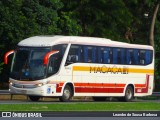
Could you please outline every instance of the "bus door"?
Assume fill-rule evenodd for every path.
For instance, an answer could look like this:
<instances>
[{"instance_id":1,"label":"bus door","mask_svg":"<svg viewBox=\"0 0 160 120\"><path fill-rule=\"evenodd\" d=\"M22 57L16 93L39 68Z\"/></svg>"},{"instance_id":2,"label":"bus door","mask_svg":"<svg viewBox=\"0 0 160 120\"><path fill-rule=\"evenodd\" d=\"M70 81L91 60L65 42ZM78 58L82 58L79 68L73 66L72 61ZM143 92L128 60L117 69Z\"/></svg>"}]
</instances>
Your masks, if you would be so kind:
<instances>
[{"instance_id":1,"label":"bus door","mask_svg":"<svg viewBox=\"0 0 160 120\"><path fill-rule=\"evenodd\" d=\"M71 45L66 61L63 74L64 74L67 80L68 81L72 82L74 85L75 89L75 93L82 93L81 84L82 84L81 77L82 75L81 70L79 64L79 63L81 59L81 47L78 45Z\"/></svg>"}]
</instances>

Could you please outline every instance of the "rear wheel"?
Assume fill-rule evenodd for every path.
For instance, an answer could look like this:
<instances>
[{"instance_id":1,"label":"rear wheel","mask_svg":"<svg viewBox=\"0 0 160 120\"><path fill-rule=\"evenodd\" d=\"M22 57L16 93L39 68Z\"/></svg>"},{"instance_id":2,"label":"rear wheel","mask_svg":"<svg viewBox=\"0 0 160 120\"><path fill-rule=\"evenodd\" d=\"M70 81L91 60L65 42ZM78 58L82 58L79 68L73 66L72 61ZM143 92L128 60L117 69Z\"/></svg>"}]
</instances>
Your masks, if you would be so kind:
<instances>
[{"instance_id":1,"label":"rear wheel","mask_svg":"<svg viewBox=\"0 0 160 120\"><path fill-rule=\"evenodd\" d=\"M71 99L73 95L73 93L70 86L68 85L66 85L63 91L63 95L59 98L61 102L69 102Z\"/></svg>"},{"instance_id":2,"label":"rear wheel","mask_svg":"<svg viewBox=\"0 0 160 120\"><path fill-rule=\"evenodd\" d=\"M40 96L28 96L31 101L38 101L40 98Z\"/></svg>"},{"instance_id":3,"label":"rear wheel","mask_svg":"<svg viewBox=\"0 0 160 120\"><path fill-rule=\"evenodd\" d=\"M129 86L126 88L125 95L125 96L117 99L120 101L129 102L133 100L134 96L134 94L133 87Z\"/></svg>"},{"instance_id":4,"label":"rear wheel","mask_svg":"<svg viewBox=\"0 0 160 120\"><path fill-rule=\"evenodd\" d=\"M96 101L105 101L106 99L106 97L93 97L93 100Z\"/></svg>"},{"instance_id":5,"label":"rear wheel","mask_svg":"<svg viewBox=\"0 0 160 120\"><path fill-rule=\"evenodd\" d=\"M132 87L130 86L129 85L126 89L124 99L124 101L128 102L133 100L134 96L134 91Z\"/></svg>"}]
</instances>

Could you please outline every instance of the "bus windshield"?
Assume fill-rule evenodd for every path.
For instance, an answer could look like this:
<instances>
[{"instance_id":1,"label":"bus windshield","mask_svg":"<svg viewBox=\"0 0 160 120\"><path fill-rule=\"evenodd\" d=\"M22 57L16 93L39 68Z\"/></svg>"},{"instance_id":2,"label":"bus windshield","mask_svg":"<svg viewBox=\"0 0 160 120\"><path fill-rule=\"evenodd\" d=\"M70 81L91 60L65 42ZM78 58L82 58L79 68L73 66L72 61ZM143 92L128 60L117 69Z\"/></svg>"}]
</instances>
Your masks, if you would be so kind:
<instances>
[{"instance_id":1,"label":"bus windshield","mask_svg":"<svg viewBox=\"0 0 160 120\"><path fill-rule=\"evenodd\" d=\"M42 79L46 77L46 65L43 64L44 57L50 50L50 48L21 48L23 47L19 48L18 49L15 54L12 62L11 71L11 78L21 80L35 80Z\"/></svg>"}]
</instances>

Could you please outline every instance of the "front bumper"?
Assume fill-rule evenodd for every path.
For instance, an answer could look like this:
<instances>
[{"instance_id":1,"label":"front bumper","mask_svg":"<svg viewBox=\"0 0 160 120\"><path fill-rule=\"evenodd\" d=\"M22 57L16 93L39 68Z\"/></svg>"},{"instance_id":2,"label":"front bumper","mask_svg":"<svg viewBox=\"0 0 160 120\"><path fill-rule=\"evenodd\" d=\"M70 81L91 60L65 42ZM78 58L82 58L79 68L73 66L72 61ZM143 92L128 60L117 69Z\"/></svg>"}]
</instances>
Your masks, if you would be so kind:
<instances>
[{"instance_id":1,"label":"front bumper","mask_svg":"<svg viewBox=\"0 0 160 120\"><path fill-rule=\"evenodd\" d=\"M9 85L10 93L13 94L17 94L28 95L43 96L60 96L60 94L58 93L56 93L56 84L47 84L39 87L29 88L31 87L26 88L22 88L14 87L13 85Z\"/></svg>"}]
</instances>

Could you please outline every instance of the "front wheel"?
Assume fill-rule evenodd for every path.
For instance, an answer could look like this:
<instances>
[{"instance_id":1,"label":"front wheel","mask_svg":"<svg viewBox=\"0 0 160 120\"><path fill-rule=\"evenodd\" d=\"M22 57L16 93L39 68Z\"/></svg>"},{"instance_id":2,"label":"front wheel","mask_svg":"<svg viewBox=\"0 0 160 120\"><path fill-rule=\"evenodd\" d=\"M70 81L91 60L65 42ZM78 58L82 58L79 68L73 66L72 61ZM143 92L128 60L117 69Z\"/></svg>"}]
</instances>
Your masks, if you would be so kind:
<instances>
[{"instance_id":1,"label":"front wheel","mask_svg":"<svg viewBox=\"0 0 160 120\"><path fill-rule=\"evenodd\" d=\"M38 101L40 98L40 96L28 96L31 101Z\"/></svg>"},{"instance_id":2,"label":"front wheel","mask_svg":"<svg viewBox=\"0 0 160 120\"><path fill-rule=\"evenodd\" d=\"M61 102L69 102L73 95L73 91L72 93L71 88L69 85L66 85L63 91L63 95L59 98Z\"/></svg>"}]
</instances>

